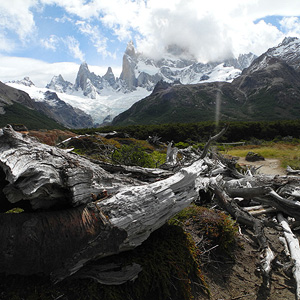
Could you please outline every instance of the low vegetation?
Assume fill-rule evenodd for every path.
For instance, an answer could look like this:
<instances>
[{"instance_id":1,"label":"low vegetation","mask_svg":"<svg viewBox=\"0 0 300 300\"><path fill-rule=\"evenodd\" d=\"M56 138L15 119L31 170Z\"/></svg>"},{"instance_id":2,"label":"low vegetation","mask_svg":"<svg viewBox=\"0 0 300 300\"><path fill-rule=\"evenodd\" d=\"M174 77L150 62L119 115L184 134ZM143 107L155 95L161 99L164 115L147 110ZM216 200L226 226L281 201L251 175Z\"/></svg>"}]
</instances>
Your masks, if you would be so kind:
<instances>
[{"instance_id":1,"label":"low vegetation","mask_svg":"<svg viewBox=\"0 0 300 300\"><path fill-rule=\"evenodd\" d=\"M278 143L273 142L269 143L264 142L259 145L250 145L234 147L227 151L227 154L234 156L245 157L247 153L251 151L257 153L265 158L269 158L278 159L281 163L281 167L285 168L288 166L298 170L300 169L300 143L296 144L295 143L277 142Z\"/></svg>"}]
</instances>

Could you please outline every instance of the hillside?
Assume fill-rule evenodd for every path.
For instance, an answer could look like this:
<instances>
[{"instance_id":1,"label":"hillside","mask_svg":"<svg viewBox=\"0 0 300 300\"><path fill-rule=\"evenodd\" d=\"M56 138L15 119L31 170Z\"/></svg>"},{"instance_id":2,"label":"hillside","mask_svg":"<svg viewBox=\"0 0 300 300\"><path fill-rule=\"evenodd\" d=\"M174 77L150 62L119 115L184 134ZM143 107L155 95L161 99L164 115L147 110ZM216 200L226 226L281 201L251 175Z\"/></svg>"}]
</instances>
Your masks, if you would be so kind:
<instances>
[{"instance_id":1,"label":"hillside","mask_svg":"<svg viewBox=\"0 0 300 300\"><path fill-rule=\"evenodd\" d=\"M11 105L3 107L6 111L5 115L1 115L0 122L0 127L4 127L8 124L23 124L29 129L64 129L63 126L52 119L41 113L37 111L30 109L23 105L18 103L14 103Z\"/></svg>"},{"instance_id":2,"label":"hillside","mask_svg":"<svg viewBox=\"0 0 300 300\"><path fill-rule=\"evenodd\" d=\"M24 92L10 87L0 82L0 115L1 113L0 122L0 127L6 126L8 124L23 124L29 129L41 129L39 128L48 129L64 129L64 126L58 123L54 120L46 116L45 114L34 109L35 105L34 101L30 98L28 94Z\"/></svg>"},{"instance_id":3,"label":"hillside","mask_svg":"<svg viewBox=\"0 0 300 300\"><path fill-rule=\"evenodd\" d=\"M222 107L222 115L231 120L238 120L238 116L236 116L236 108L234 99L240 99L241 103L244 99L243 93L233 89L229 83L215 83L208 83L189 85L178 85L170 86L160 89L156 88L151 95L136 103L128 110L122 113L113 120L112 125L119 125L142 124L156 124L180 122L182 123L214 120L216 108L216 102L219 96L223 102L226 101L226 107Z\"/></svg>"}]
</instances>

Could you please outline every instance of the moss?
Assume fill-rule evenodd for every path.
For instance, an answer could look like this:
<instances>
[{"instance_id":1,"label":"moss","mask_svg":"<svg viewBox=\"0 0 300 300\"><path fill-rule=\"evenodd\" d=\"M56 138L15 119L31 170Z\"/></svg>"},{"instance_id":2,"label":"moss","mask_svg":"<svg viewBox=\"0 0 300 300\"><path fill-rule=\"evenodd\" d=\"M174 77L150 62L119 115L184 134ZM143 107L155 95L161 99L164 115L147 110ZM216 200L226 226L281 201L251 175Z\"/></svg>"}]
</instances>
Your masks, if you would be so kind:
<instances>
[{"instance_id":1,"label":"moss","mask_svg":"<svg viewBox=\"0 0 300 300\"><path fill-rule=\"evenodd\" d=\"M5 212L6 213L20 213L24 212L24 209L17 207L15 208L13 208Z\"/></svg>"},{"instance_id":2,"label":"moss","mask_svg":"<svg viewBox=\"0 0 300 300\"><path fill-rule=\"evenodd\" d=\"M119 286L105 286L88 279L67 279L62 282L55 285L51 284L48 278L35 276L0 276L0 296L2 300L21 299L33 299L50 300L58 298L80 300L86 299L125 300L164 300L168 299L177 300L188 300L193 299L193 293L209 294L203 276L200 271L197 259L198 251L189 235L187 235L181 227L176 225L166 225L153 233L142 245L131 251L125 252L115 256L100 260L96 263L101 264L108 261L123 265L127 265L134 262L142 265L142 271L134 282L128 282Z\"/></svg>"},{"instance_id":3,"label":"moss","mask_svg":"<svg viewBox=\"0 0 300 300\"><path fill-rule=\"evenodd\" d=\"M238 228L235 222L227 215L223 212L194 205L192 205L185 209L178 214L172 219L170 221L171 224L179 224L184 227L190 225L199 232L199 235L203 235L206 239L211 245L218 245L217 250L223 254L224 252L229 255L234 248L236 244L236 239Z\"/></svg>"},{"instance_id":4,"label":"moss","mask_svg":"<svg viewBox=\"0 0 300 300\"><path fill-rule=\"evenodd\" d=\"M174 225L166 225L154 232L144 244L132 251L119 255L115 258L118 263L124 264L134 262L140 264L143 269L138 278L134 283L127 283L119 287L103 287L103 298L113 300L122 299L140 299L147 300L158 299L162 300L169 299L177 300L193 299L193 288L202 286L202 293L209 293L198 265L195 245L191 238L185 233L181 227Z\"/></svg>"}]
</instances>

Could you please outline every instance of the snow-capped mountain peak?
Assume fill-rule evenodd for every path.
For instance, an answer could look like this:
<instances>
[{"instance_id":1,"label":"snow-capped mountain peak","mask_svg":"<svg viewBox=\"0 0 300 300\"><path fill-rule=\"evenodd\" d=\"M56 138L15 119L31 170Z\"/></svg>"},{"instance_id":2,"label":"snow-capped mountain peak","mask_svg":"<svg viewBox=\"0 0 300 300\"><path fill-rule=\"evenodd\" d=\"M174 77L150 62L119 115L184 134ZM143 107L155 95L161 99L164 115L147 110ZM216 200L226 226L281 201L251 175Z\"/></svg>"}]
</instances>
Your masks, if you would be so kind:
<instances>
[{"instance_id":1,"label":"snow-capped mountain peak","mask_svg":"<svg viewBox=\"0 0 300 300\"><path fill-rule=\"evenodd\" d=\"M21 85L29 87L34 86L36 85L31 81L29 77L25 77L21 80L14 80L9 82L11 83Z\"/></svg>"},{"instance_id":2,"label":"snow-capped mountain peak","mask_svg":"<svg viewBox=\"0 0 300 300\"><path fill-rule=\"evenodd\" d=\"M279 58L284 61L290 65L295 69L298 70L300 69L300 39L295 37L286 37L278 46L270 49L266 52L266 55Z\"/></svg>"},{"instance_id":3,"label":"snow-capped mountain peak","mask_svg":"<svg viewBox=\"0 0 300 300\"><path fill-rule=\"evenodd\" d=\"M251 65L246 69L244 69L243 73L248 72L246 73L253 72L266 68L269 64L275 58L283 61L292 67L298 72L300 69L300 39L293 37L287 37L277 46L269 49L263 54L259 57L255 59Z\"/></svg>"},{"instance_id":4,"label":"snow-capped mountain peak","mask_svg":"<svg viewBox=\"0 0 300 300\"><path fill-rule=\"evenodd\" d=\"M58 76L54 76L51 81L46 87L46 88L54 90L58 92L65 93L73 89L73 85L71 82L64 80L64 79L60 73Z\"/></svg>"}]
</instances>

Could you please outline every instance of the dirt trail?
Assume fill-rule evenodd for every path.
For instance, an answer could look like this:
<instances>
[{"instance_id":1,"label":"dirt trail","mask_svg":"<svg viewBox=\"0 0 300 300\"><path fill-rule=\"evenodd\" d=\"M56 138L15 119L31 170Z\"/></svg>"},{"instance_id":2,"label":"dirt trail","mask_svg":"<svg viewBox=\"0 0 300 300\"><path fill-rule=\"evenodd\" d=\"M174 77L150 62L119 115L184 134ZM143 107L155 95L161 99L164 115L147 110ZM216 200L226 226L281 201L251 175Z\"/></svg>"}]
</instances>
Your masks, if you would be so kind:
<instances>
[{"instance_id":1,"label":"dirt trail","mask_svg":"<svg viewBox=\"0 0 300 300\"><path fill-rule=\"evenodd\" d=\"M238 164L243 165L253 166L258 167L262 166L261 167L259 170L260 173L271 175L286 175L287 173L285 169L280 166L280 161L276 159L265 159L264 161L260 161L252 162L246 161L244 157L240 157L238 160Z\"/></svg>"}]
</instances>

